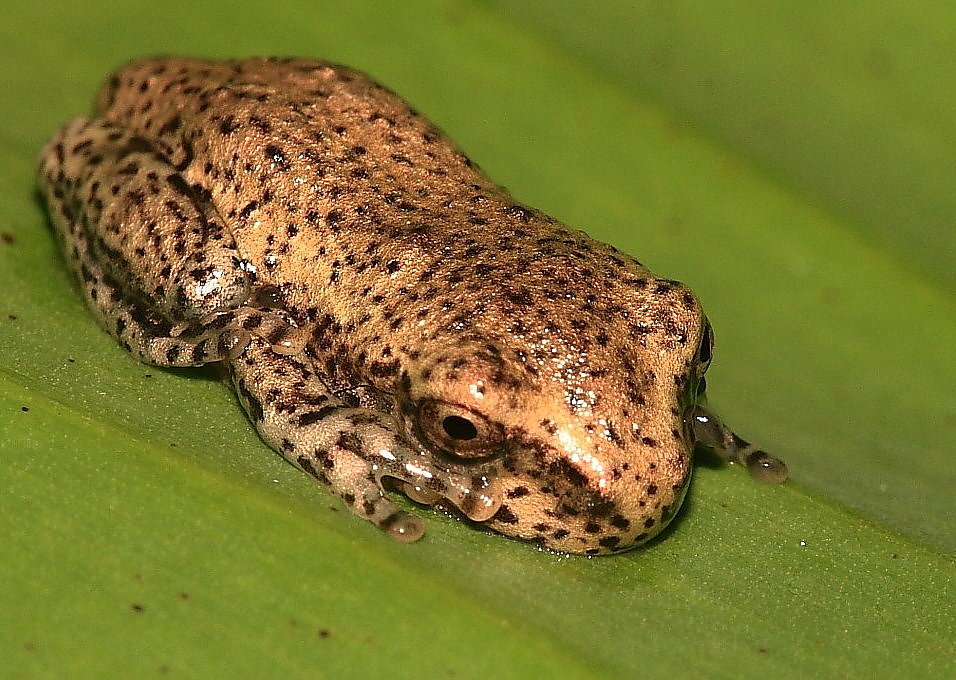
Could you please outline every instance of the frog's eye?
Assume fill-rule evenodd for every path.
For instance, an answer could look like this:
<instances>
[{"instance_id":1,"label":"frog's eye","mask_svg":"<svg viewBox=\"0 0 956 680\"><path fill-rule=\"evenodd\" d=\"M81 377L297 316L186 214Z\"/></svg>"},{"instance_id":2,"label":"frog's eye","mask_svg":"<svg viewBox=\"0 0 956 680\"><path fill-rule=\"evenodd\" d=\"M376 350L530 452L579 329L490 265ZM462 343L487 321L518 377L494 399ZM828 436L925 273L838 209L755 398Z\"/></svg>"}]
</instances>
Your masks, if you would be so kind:
<instances>
[{"instance_id":1,"label":"frog's eye","mask_svg":"<svg viewBox=\"0 0 956 680\"><path fill-rule=\"evenodd\" d=\"M422 401L418 409L417 428L420 438L431 448L457 458L472 460L489 457L496 454L504 439L503 428L475 411L462 406L432 399Z\"/></svg>"},{"instance_id":2,"label":"frog's eye","mask_svg":"<svg viewBox=\"0 0 956 680\"><path fill-rule=\"evenodd\" d=\"M702 376L707 370L711 362L714 342L714 336L711 324L705 317L704 322L704 329L697 357L698 365L698 374Z\"/></svg>"}]
</instances>

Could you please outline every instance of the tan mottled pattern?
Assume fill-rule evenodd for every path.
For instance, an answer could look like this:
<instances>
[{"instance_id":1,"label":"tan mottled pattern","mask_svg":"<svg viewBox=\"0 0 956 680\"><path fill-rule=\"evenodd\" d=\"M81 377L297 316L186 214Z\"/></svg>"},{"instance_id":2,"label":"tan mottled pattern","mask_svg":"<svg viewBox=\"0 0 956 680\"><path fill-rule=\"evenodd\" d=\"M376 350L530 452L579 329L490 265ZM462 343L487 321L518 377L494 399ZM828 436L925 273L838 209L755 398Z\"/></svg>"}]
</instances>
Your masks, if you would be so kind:
<instances>
[{"instance_id":1,"label":"tan mottled pattern","mask_svg":"<svg viewBox=\"0 0 956 680\"><path fill-rule=\"evenodd\" d=\"M560 551L599 553L631 548L657 534L675 513L687 488L691 461L683 414L692 405L710 353L705 321L695 296L679 283L656 277L630 257L519 203L480 173L441 133L394 95L353 70L319 62L294 60L205 61L159 58L135 63L118 72L102 90L94 119L72 121L48 144L41 159L40 179L67 257L97 318L131 353L159 365L193 365L222 360L229 365L237 391L264 439L295 464L329 485L356 512L407 541L421 535L421 521L395 508L379 484L391 478L418 501L452 507L504 534L531 540Z\"/></svg>"}]
</instances>

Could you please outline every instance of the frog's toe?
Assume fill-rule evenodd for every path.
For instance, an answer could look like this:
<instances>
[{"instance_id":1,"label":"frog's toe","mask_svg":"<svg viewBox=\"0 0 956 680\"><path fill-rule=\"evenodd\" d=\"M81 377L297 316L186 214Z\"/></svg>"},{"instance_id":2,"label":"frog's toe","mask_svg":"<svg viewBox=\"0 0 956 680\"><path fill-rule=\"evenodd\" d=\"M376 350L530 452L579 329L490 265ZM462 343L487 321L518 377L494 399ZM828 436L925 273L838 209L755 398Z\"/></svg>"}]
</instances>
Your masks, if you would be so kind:
<instances>
[{"instance_id":1,"label":"frog's toe","mask_svg":"<svg viewBox=\"0 0 956 680\"><path fill-rule=\"evenodd\" d=\"M416 502L426 505L433 506L441 500L442 496L434 491L416 483L408 482L404 482L402 486L402 491L407 497Z\"/></svg>"},{"instance_id":2,"label":"frog's toe","mask_svg":"<svg viewBox=\"0 0 956 680\"><path fill-rule=\"evenodd\" d=\"M784 482L788 477L788 469L785 462L761 450L756 450L746 456L745 463L751 477L758 481L775 484Z\"/></svg>"},{"instance_id":3,"label":"frog's toe","mask_svg":"<svg viewBox=\"0 0 956 680\"><path fill-rule=\"evenodd\" d=\"M502 494L474 485L462 490L457 494L448 496L449 500L468 518L476 522L484 522L490 519L497 513L503 502Z\"/></svg>"},{"instance_id":4,"label":"frog's toe","mask_svg":"<svg viewBox=\"0 0 956 680\"><path fill-rule=\"evenodd\" d=\"M423 520L415 515L401 509L386 497L385 493L380 484L373 476L366 480L368 484L363 493L355 494L348 491L340 494L355 514L368 520L394 540L405 543L415 542L422 537L425 532L425 524Z\"/></svg>"},{"instance_id":5,"label":"frog's toe","mask_svg":"<svg viewBox=\"0 0 956 680\"><path fill-rule=\"evenodd\" d=\"M405 543L415 542L422 537L425 531L424 520L412 514L396 508L393 513L376 523L378 527L394 540Z\"/></svg>"},{"instance_id":6,"label":"frog's toe","mask_svg":"<svg viewBox=\"0 0 956 680\"><path fill-rule=\"evenodd\" d=\"M404 480L401 486L403 493L413 501L431 506L442 505L446 501L469 519L476 522L484 522L494 516L503 503L503 491L492 475L472 476L447 474L442 481L435 483L440 478L437 472L429 478L430 484L422 479L409 478Z\"/></svg>"}]
</instances>

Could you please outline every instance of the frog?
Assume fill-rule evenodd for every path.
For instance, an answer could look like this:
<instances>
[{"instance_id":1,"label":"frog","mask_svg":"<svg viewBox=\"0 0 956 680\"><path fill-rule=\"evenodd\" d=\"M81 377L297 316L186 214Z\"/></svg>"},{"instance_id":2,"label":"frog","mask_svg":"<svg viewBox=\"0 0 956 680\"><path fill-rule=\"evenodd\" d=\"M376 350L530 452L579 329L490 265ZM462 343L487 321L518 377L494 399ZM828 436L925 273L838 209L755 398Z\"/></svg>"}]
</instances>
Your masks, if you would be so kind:
<instances>
[{"instance_id":1,"label":"frog","mask_svg":"<svg viewBox=\"0 0 956 680\"><path fill-rule=\"evenodd\" d=\"M648 543L675 518L689 487L695 450L708 449L766 482L786 479L786 464L735 435L706 407L705 375L712 358L714 333L696 295L684 284L657 276L631 256L520 202L486 176L447 136L403 99L358 70L328 62L295 58L253 58L219 61L164 56L133 61L110 76L97 94L94 116L71 119L48 141L39 158L38 183L66 262L95 319L136 359L161 367L220 366L261 439L296 467L330 489L353 512L398 541L414 542L424 534L426 508L452 514L477 526L560 553L593 555L617 553Z\"/></svg>"}]
</instances>

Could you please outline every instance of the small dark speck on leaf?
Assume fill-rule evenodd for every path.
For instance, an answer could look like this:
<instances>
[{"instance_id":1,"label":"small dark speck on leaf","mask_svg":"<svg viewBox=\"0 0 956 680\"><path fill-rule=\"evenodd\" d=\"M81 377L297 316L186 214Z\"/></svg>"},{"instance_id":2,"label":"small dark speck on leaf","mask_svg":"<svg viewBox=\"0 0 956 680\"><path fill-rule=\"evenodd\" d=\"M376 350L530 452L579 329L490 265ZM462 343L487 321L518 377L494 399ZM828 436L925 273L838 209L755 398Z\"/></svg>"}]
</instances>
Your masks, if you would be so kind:
<instances>
[{"instance_id":1,"label":"small dark speck on leaf","mask_svg":"<svg viewBox=\"0 0 956 680\"><path fill-rule=\"evenodd\" d=\"M144 374L144 377L148 379L152 378L153 376L152 374L146 373L148 374Z\"/></svg>"},{"instance_id":2,"label":"small dark speck on leaf","mask_svg":"<svg viewBox=\"0 0 956 680\"><path fill-rule=\"evenodd\" d=\"M36 647L35 643L31 642L26 642L23 647L25 651L29 652L33 651L37 648Z\"/></svg>"},{"instance_id":3,"label":"small dark speck on leaf","mask_svg":"<svg viewBox=\"0 0 956 680\"><path fill-rule=\"evenodd\" d=\"M11 314L9 314L7 318L11 321L15 321L19 318L15 315Z\"/></svg>"},{"instance_id":4,"label":"small dark speck on leaf","mask_svg":"<svg viewBox=\"0 0 956 680\"><path fill-rule=\"evenodd\" d=\"M21 406L21 411L25 413L29 411L30 410L29 407L25 406Z\"/></svg>"},{"instance_id":5,"label":"small dark speck on leaf","mask_svg":"<svg viewBox=\"0 0 956 680\"><path fill-rule=\"evenodd\" d=\"M189 600L191 596L188 592L180 592L178 597L182 600Z\"/></svg>"},{"instance_id":6,"label":"small dark speck on leaf","mask_svg":"<svg viewBox=\"0 0 956 680\"><path fill-rule=\"evenodd\" d=\"M7 245L12 245L15 241L15 237L8 232L0 232L0 241Z\"/></svg>"},{"instance_id":7,"label":"small dark speck on leaf","mask_svg":"<svg viewBox=\"0 0 956 680\"><path fill-rule=\"evenodd\" d=\"M145 610L144 606L140 604L136 603L135 603L131 605L131 610L136 613L143 613Z\"/></svg>"},{"instance_id":8,"label":"small dark speck on leaf","mask_svg":"<svg viewBox=\"0 0 956 680\"><path fill-rule=\"evenodd\" d=\"M320 629L319 628L318 633L319 638L324 639L325 639L329 638L331 634L329 630L325 629Z\"/></svg>"}]
</instances>

